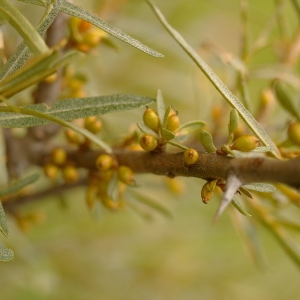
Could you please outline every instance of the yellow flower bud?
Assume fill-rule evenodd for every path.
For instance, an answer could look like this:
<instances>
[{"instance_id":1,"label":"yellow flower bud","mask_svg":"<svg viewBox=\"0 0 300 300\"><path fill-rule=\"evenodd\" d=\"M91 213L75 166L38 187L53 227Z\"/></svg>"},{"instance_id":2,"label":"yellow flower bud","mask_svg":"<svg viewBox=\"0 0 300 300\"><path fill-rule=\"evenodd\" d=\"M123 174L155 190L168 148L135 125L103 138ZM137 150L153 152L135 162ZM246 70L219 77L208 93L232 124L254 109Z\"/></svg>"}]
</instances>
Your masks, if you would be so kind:
<instances>
[{"instance_id":1,"label":"yellow flower bud","mask_svg":"<svg viewBox=\"0 0 300 300\"><path fill-rule=\"evenodd\" d=\"M65 181L65 182L69 184L77 182L79 178L79 174L77 169L72 165L66 165L62 170L62 174Z\"/></svg>"},{"instance_id":2,"label":"yellow flower bud","mask_svg":"<svg viewBox=\"0 0 300 300\"><path fill-rule=\"evenodd\" d=\"M107 171L112 168L115 162L113 157L111 155L107 154L102 154L98 156L96 160L96 167L101 171Z\"/></svg>"},{"instance_id":3,"label":"yellow flower bud","mask_svg":"<svg viewBox=\"0 0 300 300\"><path fill-rule=\"evenodd\" d=\"M179 127L180 123L179 118L177 112L171 111L167 119L166 125L166 129L172 132L175 132Z\"/></svg>"},{"instance_id":4,"label":"yellow flower bud","mask_svg":"<svg viewBox=\"0 0 300 300\"><path fill-rule=\"evenodd\" d=\"M84 123L84 127L91 132L95 134L101 131L102 127L102 123L100 119L99 119L95 116L92 116L85 118Z\"/></svg>"},{"instance_id":5,"label":"yellow flower bud","mask_svg":"<svg viewBox=\"0 0 300 300\"><path fill-rule=\"evenodd\" d=\"M231 147L232 150L237 150L242 152L246 152L251 151L260 146L260 140L255 136L248 135L244 135L242 136L241 136L236 139Z\"/></svg>"},{"instance_id":6,"label":"yellow flower bud","mask_svg":"<svg viewBox=\"0 0 300 300\"><path fill-rule=\"evenodd\" d=\"M61 148L56 148L51 151L51 162L56 165L59 166L64 165L67 159L67 154L65 150Z\"/></svg>"},{"instance_id":7,"label":"yellow flower bud","mask_svg":"<svg viewBox=\"0 0 300 300\"><path fill-rule=\"evenodd\" d=\"M151 151L155 150L158 144L157 140L153 135L149 134L145 134L143 135L142 135L139 141L141 147L146 151Z\"/></svg>"},{"instance_id":8,"label":"yellow flower bud","mask_svg":"<svg viewBox=\"0 0 300 300\"><path fill-rule=\"evenodd\" d=\"M69 143L74 144L80 144L84 142L84 137L76 132L70 129L66 129L68 130L65 130L65 136Z\"/></svg>"},{"instance_id":9,"label":"yellow flower bud","mask_svg":"<svg viewBox=\"0 0 300 300\"><path fill-rule=\"evenodd\" d=\"M288 128L288 136L291 141L296 145L300 146L300 121L296 121L296 122L291 123Z\"/></svg>"},{"instance_id":10,"label":"yellow flower bud","mask_svg":"<svg viewBox=\"0 0 300 300\"><path fill-rule=\"evenodd\" d=\"M202 202L206 204L212 198L214 190L216 186L217 180L213 180L205 183L202 188L201 193Z\"/></svg>"},{"instance_id":11,"label":"yellow flower bud","mask_svg":"<svg viewBox=\"0 0 300 300\"><path fill-rule=\"evenodd\" d=\"M113 200L108 196L103 196L102 198L101 196L101 201L103 205L111 210L117 210L119 205L118 202L117 202Z\"/></svg>"},{"instance_id":12,"label":"yellow flower bud","mask_svg":"<svg viewBox=\"0 0 300 300\"><path fill-rule=\"evenodd\" d=\"M143 115L143 120L145 125L151 129L156 132L158 132L160 125L159 119L158 115L153 109L147 108Z\"/></svg>"},{"instance_id":13,"label":"yellow flower bud","mask_svg":"<svg viewBox=\"0 0 300 300\"><path fill-rule=\"evenodd\" d=\"M183 155L183 159L186 164L191 165L195 164L199 159L199 155L197 151L195 149L191 148L185 150Z\"/></svg>"},{"instance_id":14,"label":"yellow flower bud","mask_svg":"<svg viewBox=\"0 0 300 300\"><path fill-rule=\"evenodd\" d=\"M119 167L118 172L118 179L124 183L128 185L132 185L135 182L133 170L126 166L124 166L123 165Z\"/></svg>"},{"instance_id":15,"label":"yellow flower bud","mask_svg":"<svg viewBox=\"0 0 300 300\"><path fill-rule=\"evenodd\" d=\"M53 179L57 177L59 170L59 169L56 165L48 163L49 164L44 165L44 172L47 177L51 179Z\"/></svg>"}]
</instances>

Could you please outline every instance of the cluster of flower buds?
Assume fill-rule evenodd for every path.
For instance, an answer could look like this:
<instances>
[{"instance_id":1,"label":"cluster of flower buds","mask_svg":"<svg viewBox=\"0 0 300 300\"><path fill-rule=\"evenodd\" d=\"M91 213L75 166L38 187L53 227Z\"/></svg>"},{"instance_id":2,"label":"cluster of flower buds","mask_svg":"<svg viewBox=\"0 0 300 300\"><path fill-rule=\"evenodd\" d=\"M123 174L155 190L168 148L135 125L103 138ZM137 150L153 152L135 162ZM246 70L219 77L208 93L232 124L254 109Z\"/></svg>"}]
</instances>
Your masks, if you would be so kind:
<instances>
[{"instance_id":1,"label":"cluster of flower buds","mask_svg":"<svg viewBox=\"0 0 300 300\"><path fill-rule=\"evenodd\" d=\"M127 185L131 186L135 185L135 180L133 171L128 167L123 165L119 165L116 159L113 155L107 154L100 154L96 159L95 164L97 171L91 171L90 176L89 183L86 192L86 201L87 205L90 209L94 208L95 204L100 201L104 207L108 208L113 211L118 209L123 206L124 202L123 198L123 194Z\"/></svg>"},{"instance_id":2,"label":"cluster of flower buds","mask_svg":"<svg viewBox=\"0 0 300 300\"><path fill-rule=\"evenodd\" d=\"M56 148L51 151L51 158L50 162L44 165L44 170L45 174L48 178L53 179L57 178L58 175L60 171L65 182L69 184L71 184L77 182L79 178L79 173L77 169L74 165L74 164L68 161L67 159L67 155L66 151L62 148Z\"/></svg>"},{"instance_id":3,"label":"cluster of flower buds","mask_svg":"<svg viewBox=\"0 0 300 300\"><path fill-rule=\"evenodd\" d=\"M75 17L71 17L69 22L70 34L70 45L83 52L90 52L94 48L98 46L102 39L107 38L107 33L100 29L94 26L90 23L83 20Z\"/></svg>"}]
</instances>

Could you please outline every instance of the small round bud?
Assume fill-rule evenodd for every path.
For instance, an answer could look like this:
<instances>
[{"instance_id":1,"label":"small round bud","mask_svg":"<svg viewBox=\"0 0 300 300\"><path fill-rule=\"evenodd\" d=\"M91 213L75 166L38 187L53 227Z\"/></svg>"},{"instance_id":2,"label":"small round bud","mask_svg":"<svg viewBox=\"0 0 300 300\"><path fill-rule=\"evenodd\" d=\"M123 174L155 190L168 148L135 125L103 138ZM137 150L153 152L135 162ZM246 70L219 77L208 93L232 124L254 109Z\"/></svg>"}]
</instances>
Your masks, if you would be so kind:
<instances>
[{"instance_id":1,"label":"small round bud","mask_svg":"<svg viewBox=\"0 0 300 300\"><path fill-rule=\"evenodd\" d=\"M246 152L251 151L258 147L260 144L260 143L259 139L255 136L248 135L244 135L242 136L241 136L236 139L231 147L232 150L237 150L242 152Z\"/></svg>"},{"instance_id":2,"label":"small round bud","mask_svg":"<svg viewBox=\"0 0 300 300\"><path fill-rule=\"evenodd\" d=\"M141 136L139 142L141 147L146 151L151 151L155 150L158 144L157 140L153 135L149 134L145 134Z\"/></svg>"},{"instance_id":3,"label":"small round bud","mask_svg":"<svg viewBox=\"0 0 300 300\"><path fill-rule=\"evenodd\" d=\"M119 167L118 172L118 179L122 182L128 185L132 185L135 182L133 170L126 166L124 166L123 165Z\"/></svg>"},{"instance_id":4,"label":"small round bud","mask_svg":"<svg viewBox=\"0 0 300 300\"><path fill-rule=\"evenodd\" d=\"M199 159L199 155L197 151L195 149L191 148L187 149L186 149L183 154L183 158L184 162L188 165L192 165L196 163Z\"/></svg>"},{"instance_id":5,"label":"small round bud","mask_svg":"<svg viewBox=\"0 0 300 300\"><path fill-rule=\"evenodd\" d=\"M300 146L300 121L296 121L296 122L291 123L288 128L288 136L291 141L296 145Z\"/></svg>"},{"instance_id":6,"label":"small round bud","mask_svg":"<svg viewBox=\"0 0 300 300\"><path fill-rule=\"evenodd\" d=\"M95 134L101 131L102 127L102 123L100 119L99 119L95 116L92 116L85 118L84 123L84 127L91 132Z\"/></svg>"},{"instance_id":7,"label":"small round bud","mask_svg":"<svg viewBox=\"0 0 300 300\"><path fill-rule=\"evenodd\" d=\"M107 171L113 167L114 163L114 159L111 155L107 154L102 154L98 156L96 160L96 167L101 171Z\"/></svg>"},{"instance_id":8,"label":"small round bud","mask_svg":"<svg viewBox=\"0 0 300 300\"><path fill-rule=\"evenodd\" d=\"M65 182L69 184L77 182L79 178L79 174L77 169L72 165L66 165L62 170L62 174L65 181Z\"/></svg>"},{"instance_id":9,"label":"small round bud","mask_svg":"<svg viewBox=\"0 0 300 300\"><path fill-rule=\"evenodd\" d=\"M44 172L47 177L51 179L53 179L57 177L59 171L59 167L58 169L57 165L52 164L48 163L49 164L44 165Z\"/></svg>"},{"instance_id":10,"label":"small round bud","mask_svg":"<svg viewBox=\"0 0 300 300\"><path fill-rule=\"evenodd\" d=\"M117 210L119 206L118 202L114 201L114 200L107 196L103 196L102 198L101 196L101 201L104 206L111 210Z\"/></svg>"},{"instance_id":11,"label":"small round bud","mask_svg":"<svg viewBox=\"0 0 300 300\"><path fill-rule=\"evenodd\" d=\"M84 141L84 137L76 132L70 129L66 129L68 130L65 130L65 136L69 143L74 144L78 144L76 145L83 143Z\"/></svg>"},{"instance_id":12,"label":"small round bud","mask_svg":"<svg viewBox=\"0 0 300 300\"><path fill-rule=\"evenodd\" d=\"M180 124L179 118L177 113L173 111L171 111L167 119L166 125L166 129L172 132L174 132L179 128L179 124Z\"/></svg>"},{"instance_id":13,"label":"small round bud","mask_svg":"<svg viewBox=\"0 0 300 300\"><path fill-rule=\"evenodd\" d=\"M61 148L56 148L51 151L51 162L56 165L58 166L62 166L66 162L67 158L67 154L65 150Z\"/></svg>"},{"instance_id":14,"label":"small round bud","mask_svg":"<svg viewBox=\"0 0 300 300\"><path fill-rule=\"evenodd\" d=\"M143 120L145 125L151 129L156 132L158 132L160 125L159 119L158 115L153 109L147 108L143 115Z\"/></svg>"}]
</instances>

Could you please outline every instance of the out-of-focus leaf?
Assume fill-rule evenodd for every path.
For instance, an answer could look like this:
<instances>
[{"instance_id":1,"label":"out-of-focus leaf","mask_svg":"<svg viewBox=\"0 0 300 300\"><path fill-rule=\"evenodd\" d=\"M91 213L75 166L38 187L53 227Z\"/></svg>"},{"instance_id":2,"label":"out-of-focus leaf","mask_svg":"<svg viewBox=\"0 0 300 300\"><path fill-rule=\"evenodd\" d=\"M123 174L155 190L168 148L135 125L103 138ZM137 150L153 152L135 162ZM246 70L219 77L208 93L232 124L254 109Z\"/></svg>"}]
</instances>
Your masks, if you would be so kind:
<instances>
[{"instance_id":1,"label":"out-of-focus leaf","mask_svg":"<svg viewBox=\"0 0 300 300\"><path fill-rule=\"evenodd\" d=\"M6 220L5 214L1 201L0 202L0 230L7 238L9 234L9 232Z\"/></svg>"},{"instance_id":2,"label":"out-of-focus leaf","mask_svg":"<svg viewBox=\"0 0 300 300\"><path fill-rule=\"evenodd\" d=\"M53 102L52 108L49 108L43 104L38 104L21 107L4 106L0 107L0 126L7 128L29 127L33 126L42 125L51 122L50 118L46 119L34 115L34 112L42 114L51 117L58 118L62 120L70 120L89 117L88 116L101 115L114 112L134 109L142 106L146 106L156 100L151 98L142 96L126 94L117 94L115 95L111 95L95 97L79 98L72 98ZM16 113L17 110L20 113Z\"/></svg>"},{"instance_id":3,"label":"out-of-focus leaf","mask_svg":"<svg viewBox=\"0 0 300 300\"><path fill-rule=\"evenodd\" d=\"M158 134L143 123L137 123L137 125L142 132L146 134L150 134L157 138L159 138Z\"/></svg>"},{"instance_id":4,"label":"out-of-focus leaf","mask_svg":"<svg viewBox=\"0 0 300 300\"><path fill-rule=\"evenodd\" d=\"M252 215L246 212L242 207L236 198L233 198L232 203L235 208L243 215L249 217L253 216Z\"/></svg>"},{"instance_id":5,"label":"out-of-focus leaf","mask_svg":"<svg viewBox=\"0 0 300 300\"><path fill-rule=\"evenodd\" d=\"M242 187L244 186L241 186L239 189L239 191L246 195L248 197L252 199L253 198L252 194L246 189Z\"/></svg>"},{"instance_id":6,"label":"out-of-focus leaf","mask_svg":"<svg viewBox=\"0 0 300 300\"><path fill-rule=\"evenodd\" d=\"M162 134L163 138L168 139L166 140L171 140L175 138L175 134L174 133L170 131L165 128L162 128Z\"/></svg>"},{"instance_id":7,"label":"out-of-focus leaf","mask_svg":"<svg viewBox=\"0 0 300 300\"><path fill-rule=\"evenodd\" d=\"M25 42L22 42L17 48L1 70L0 73L0 82L8 76L12 74L19 69L24 66L31 53ZM44 17L39 24L36 29L39 34L43 36L56 17L59 12L60 7L61 3L61 0L57 0L53 5L49 5L49 10L48 8Z\"/></svg>"},{"instance_id":8,"label":"out-of-focus leaf","mask_svg":"<svg viewBox=\"0 0 300 300\"><path fill-rule=\"evenodd\" d=\"M0 186L0 197L2 197L9 194L14 193L18 191L24 187L36 181L37 181L40 176L38 173L35 173L24 178L20 179L5 186Z\"/></svg>"},{"instance_id":9,"label":"out-of-focus leaf","mask_svg":"<svg viewBox=\"0 0 300 300\"><path fill-rule=\"evenodd\" d=\"M14 252L11 249L3 247L0 247L0 261L4 261L3 262L12 260L14 256Z\"/></svg>"},{"instance_id":10,"label":"out-of-focus leaf","mask_svg":"<svg viewBox=\"0 0 300 300\"><path fill-rule=\"evenodd\" d=\"M166 29L175 40L182 48L192 59L202 71L220 93L231 106L235 108L246 123L249 127L259 138L265 145L270 147L273 155L280 158L280 153L276 146L272 140L252 115L245 107L240 101L228 88L214 72L202 59L198 54L184 39L167 21L164 16L155 4L152 1L148 0L147 1L159 20Z\"/></svg>"},{"instance_id":11,"label":"out-of-focus leaf","mask_svg":"<svg viewBox=\"0 0 300 300\"><path fill-rule=\"evenodd\" d=\"M96 16L76 5L66 1L62 0L62 4L60 10L65 13L76 17L86 21L100 28L104 31L113 36L150 55L156 57L163 57L162 54L154 50L143 44L139 41L122 32L122 31L115 27L107 23ZM42 5L41 1L33 0L20 0L23 2L29 3L37 5ZM51 1L47 0L47 6Z\"/></svg>"},{"instance_id":12,"label":"out-of-focus leaf","mask_svg":"<svg viewBox=\"0 0 300 300\"><path fill-rule=\"evenodd\" d=\"M273 185L264 183L254 183L250 184L244 185L242 187L246 189L252 190L260 192L269 193L275 192L276 190L276 189Z\"/></svg>"},{"instance_id":13,"label":"out-of-focus leaf","mask_svg":"<svg viewBox=\"0 0 300 300\"><path fill-rule=\"evenodd\" d=\"M300 119L300 113L299 109L296 109L295 105L290 96L280 81L276 81L274 85L275 94L278 101L286 111L287 111L292 115L298 119Z\"/></svg>"},{"instance_id":14,"label":"out-of-focus leaf","mask_svg":"<svg viewBox=\"0 0 300 300\"><path fill-rule=\"evenodd\" d=\"M164 120L165 112L166 111L163 97L162 93L163 92L159 89L157 93L157 99L156 97L157 106L157 110L159 118L160 124L164 124Z\"/></svg>"},{"instance_id":15,"label":"out-of-focus leaf","mask_svg":"<svg viewBox=\"0 0 300 300\"><path fill-rule=\"evenodd\" d=\"M198 120L194 120L196 121L190 121L186 123L185 123L179 127L176 131L177 135L184 135L189 134L195 131L202 129L206 124L205 122Z\"/></svg>"},{"instance_id":16,"label":"out-of-focus leaf","mask_svg":"<svg viewBox=\"0 0 300 300\"><path fill-rule=\"evenodd\" d=\"M30 23L16 7L7 0L0 0L0 16L8 21L18 32L22 37L32 52L37 55L40 55L49 51L49 49L45 43L43 39L35 29Z\"/></svg>"}]
</instances>

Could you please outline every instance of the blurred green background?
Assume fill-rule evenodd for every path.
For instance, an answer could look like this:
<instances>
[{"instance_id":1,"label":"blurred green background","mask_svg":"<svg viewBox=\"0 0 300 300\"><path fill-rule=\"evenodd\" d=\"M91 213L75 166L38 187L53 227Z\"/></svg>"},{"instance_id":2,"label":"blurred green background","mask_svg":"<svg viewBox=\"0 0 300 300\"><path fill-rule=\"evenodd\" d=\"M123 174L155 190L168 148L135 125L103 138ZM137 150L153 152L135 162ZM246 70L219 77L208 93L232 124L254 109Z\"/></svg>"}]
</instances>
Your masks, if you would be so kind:
<instances>
[{"instance_id":1,"label":"blurred green background","mask_svg":"<svg viewBox=\"0 0 300 300\"><path fill-rule=\"evenodd\" d=\"M258 235L263 247L264 267L258 268L249 254L234 223L236 216L230 208L214 226L211 221L219 202L217 197L207 206L201 202L200 192L203 181L194 179L182 179L186 191L181 195L174 195L166 187L165 179L142 174L136 178L143 193L148 194L170 210L173 218L166 218L146 208L145 212L152 216L152 220L146 220L129 209L123 212L113 213L100 208L90 214L84 202L84 190L79 188L60 197L51 197L23 207L21 211L40 211L46 216L46 221L23 234L13 219L9 218L10 238L4 242L16 252L14 261L0 264L0 275L1 299L9 300L28 299L107 299L114 300L129 299L133 300L188 299L228 299L233 300L300 299L299 270L265 229L258 224ZM165 58L153 58L111 37L119 51L103 45L77 64L76 68L87 76L89 80L87 89L90 96L118 93L140 94L155 97L158 88L162 89L166 103L179 111L182 123L194 119L211 120L211 110L214 105L227 106L208 81L163 29L145 2L141 0L111 0L107 1L74 1L79 5L101 16L110 23L164 54ZM201 48L202 43L210 43L229 53L238 55L240 26L239 1L164 0L156 2L170 22L203 57L229 87L234 81L234 73L230 67L223 64L210 53ZM110 141L123 138L131 124L142 120L143 109L103 116L105 140ZM250 42L256 38L274 8L274 1L253 1L249 2L249 34ZM40 18L43 9L16 2L21 11L34 23ZM251 62L254 67L272 62L274 55L264 49ZM264 80L251 82L250 93L254 112L257 106L258 92L263 84ZM292 35L297 21L291 6L287 5L286 12L289 17L289 30ZM286 116L278 110L273 115L285 121ZM12 34L12 41L17 40L17 35Z\"/></svg>"}]
</instances>

